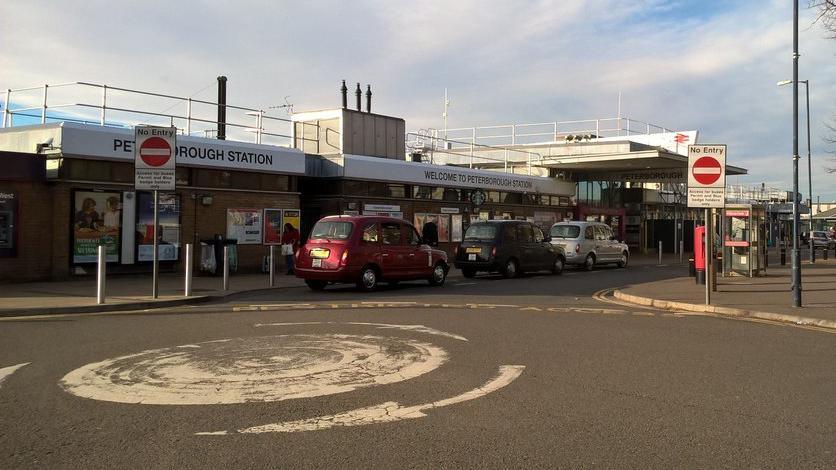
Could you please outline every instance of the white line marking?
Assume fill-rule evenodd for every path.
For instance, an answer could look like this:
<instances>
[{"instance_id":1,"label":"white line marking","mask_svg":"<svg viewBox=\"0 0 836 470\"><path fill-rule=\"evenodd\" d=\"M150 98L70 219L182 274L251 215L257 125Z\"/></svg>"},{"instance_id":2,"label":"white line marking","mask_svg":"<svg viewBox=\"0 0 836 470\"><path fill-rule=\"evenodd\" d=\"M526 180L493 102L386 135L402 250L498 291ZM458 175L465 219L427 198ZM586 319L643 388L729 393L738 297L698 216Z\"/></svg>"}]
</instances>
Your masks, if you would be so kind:
<instances>
[{"instance_id":1,"label":"white line marking","mask_svg":"<svg viewBox=\"0 0 836 470\"><path fill-rule=\"evenodd\" d=\"M0 368L0 385L12 374L19 369L29 364L30 364L28 361L27 363L23 363L3 368Z\"/></svg>"},{"instance_id":2,"label":"white line marking","mask_svg":"<svg viewBox=\"0 0 836 470\"><path fill-rule=\"evenodd\" d=\"M323 416L300 420L275 423L241 429L237 433L251 434L281 432L296 432L322 430L337 427L357 426L419 418L426 416L425 411L476 399L507 386L521 375L526 366L520 365L504 365L499 368L498 375L480 387L450 398L419 405L405 406L393 401L332 415ZM198 435L227 435L226 431L194 433Z\"/></svg>"},{"instance_id":3,"label":"white line marking","mask_svg":"<svg viewBox=\"0 0 836 470\"><path fill-rule=\"evenodd\" d=\"M85 365L65 375L59 384L68 392L80 397L112 402L164 405L195 405L270 402L335 394L378 385L395 383L417 377L438 368L447 361L448 356L444 349L429 343L406 338L362 335L327 334L311 335L300 334L239 338L229 340L199 343L200 348L185 348L173 347L149 350Z\"/></svg>"},{"instance_id":4,"label":"white line marking","mask_svg":"<svg viewBox=\"0 0 836 470\"><path fill-rule=\"evenodd\" d=\"M452 338L463 341L470 341L465 337L431 328L423 325L411 325L389 324L378 323L356 322L287 322L283 323L268 323L264 324L260 323L254 324L254 327L275 326L319 325L328 324L343 324L350 325L373 326L379 329L397 329L406 331L410 331Z\"/></svg>"}]
</instances>

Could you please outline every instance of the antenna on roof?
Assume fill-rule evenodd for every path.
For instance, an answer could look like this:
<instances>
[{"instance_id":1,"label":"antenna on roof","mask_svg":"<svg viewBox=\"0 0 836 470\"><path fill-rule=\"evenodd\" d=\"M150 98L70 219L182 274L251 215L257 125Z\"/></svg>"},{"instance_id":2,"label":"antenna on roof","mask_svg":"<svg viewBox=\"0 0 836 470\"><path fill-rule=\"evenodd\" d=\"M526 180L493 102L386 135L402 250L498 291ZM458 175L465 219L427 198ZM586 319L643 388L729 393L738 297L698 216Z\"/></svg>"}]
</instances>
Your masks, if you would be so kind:
<instances>
[{"instance_id":1,"label":"antenna on roof","mask_svg":"<svg viewBox=\"0 0 836 470\"><path fill-rule=\"evenodd\" d=\"M287 114L292 115L293 113L293 104L289 102L288 97L289 99L290 95L288 95L284 97L285 104L281 105L277 105L268 107L268 109L276 109L285 108L287 113Z\"/></svg>"}]
</instances>

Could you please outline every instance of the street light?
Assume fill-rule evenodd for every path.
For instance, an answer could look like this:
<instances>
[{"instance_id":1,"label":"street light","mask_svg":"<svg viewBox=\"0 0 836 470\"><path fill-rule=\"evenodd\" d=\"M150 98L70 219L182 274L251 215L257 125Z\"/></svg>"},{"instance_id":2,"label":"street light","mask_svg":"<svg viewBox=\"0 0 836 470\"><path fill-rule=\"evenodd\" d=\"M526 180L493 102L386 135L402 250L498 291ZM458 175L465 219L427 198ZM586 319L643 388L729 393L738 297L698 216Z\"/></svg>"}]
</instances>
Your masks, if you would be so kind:
<instances>
[{"instance_id":1,"label":"street light","mask_svg":"<svg viewBox=\"0 0 836 470\"><path fill-rule=\"evenodd\" d=\"M809 80L800 80L797 82L805 84L806 104L807 132L808 166L808 187L810 204L809 211L809 222L808 226L810 254L811 263L815 263L815 256L814 245L812 237L813 225L812 194L811 161L810 121L809 98ZM782 80L777 83L778 86L783 86L794 82L791 80Z\"/></svg>"}]
</instances>

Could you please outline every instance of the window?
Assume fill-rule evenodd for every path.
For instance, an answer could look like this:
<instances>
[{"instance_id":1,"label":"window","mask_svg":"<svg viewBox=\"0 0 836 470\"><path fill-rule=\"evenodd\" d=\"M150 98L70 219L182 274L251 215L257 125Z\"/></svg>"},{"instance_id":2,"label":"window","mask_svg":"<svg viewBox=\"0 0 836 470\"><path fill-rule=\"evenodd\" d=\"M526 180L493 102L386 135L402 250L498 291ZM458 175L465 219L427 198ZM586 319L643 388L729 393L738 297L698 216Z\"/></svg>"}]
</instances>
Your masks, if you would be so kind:
<instances>
[{"instance_id":1,"label":"window","mask_svg":"<svg viewBox=\"0 0 836 470\"><path fill-rule=\"evenodd\" d=\"M402 230L404 233L404 238L407 244L412 246L416 246L420 245L420 237L414 227L404 224L402 226Z\"/></svg>"},{"instance_id":2,"label":"window","mask_svg":"<svg viewBox=\"0 0 836 470\"><path fill-rule=\"evenodd\" d=\"M533 231L531 225L524 223L517 225L517 237L519 242L524 243L528 243L533 241Z\"/></svg>"},{"instance_id":3,"label":"window","mask_svg":"<svg viewBox=\"0 0 836 470\"><path fill-rule=\"evenodd\" d=\"M585 239L588 240L594 240L595 238L594 232L594 228L591 226L587 226L585 230Z\"/></svg>"},{"instance_id":4,"label":"window","mask_svg":"<svg viewBox=\"0 0 836 470\"><path fill-rule=\"evenodd\" d=\"M401 232L400 228L401 224L392 222L387 222L385 223L381 223L381 236L383 244L388 245L396 245L400 244Z\"/></svg>"},{"instance_id":5,"label":"window","mask_svg":"<svg viewBox=\"0 0 836 470\"><path fill-rule=\"evenodd\" d=\"M344 240L348 239L351 233L353 226L352 222L347 222L323 220L315 224L311 232L310 239L331 239Z\"/></svg>"},{"instance_id":6,"label":"window","mask_svg":"<svg viewBox=\"0 0 836 470\"><path fill-rule=\"evenodd\" d=\"M520 193L504 193L504 203L509 204L523 204L523 195Z\"/></svg>"},{"instance_id":7,"label":"window","mask_svg":"<svg viewBox=\"0 0 836 470\"><path fill-rule=\"evenodd\" d=\"M538 242L543 242L545 237L542 231L539 227L535 226L533 228L534 237L534 241L540 243Z\"/></svg>"},{"instance_id":8,"label":"window","mask_svg":"<svg viewBox=\"0 0 836 470\"><path fill-rule=\"evenodd\" d=\"M491 241L495 239L497 231L497 227L494 225L485 223L469 225L465 233L464 240L467 241Z\"/></svg>"},{"instance_id":9,"label":"window","mask_svg":"<svg viewBox=\"0 0 836 470\"><path fill-rule=\"evenodd\" d=\"M378 228L376 222L367 226L363 229L362 238L362 242L373 243L378 243Z\"/></svg>"},{"instance_id":10,"label":"window","mask_svg":"<svg viewBox=\"0 0 836 470\"><path fill-rule=\"evenodd\" d=\"M610 228L605 226L596 226L596 240L606 241L611 239L612 233Z\"/></svg>"},{"instance_id":11,"label":"window","mask_svg":"<svg viewBox=\"0 0 836 470\"><path fill-rule=\"evenodd\" d=\"M502 229L502 243L513 243L517 238L515 227L511 224L503 224Z\"/></svg>"},{"instance_id":12,"label":"window","mask_svg":"<svg viewBox=\"0 0 836 470\"><path fill-rule=\"evenodd\" d=\"M552 238L575 239L579 237L580 233L580 227L576 225L556 225L551 228L551 234L550 232Z\"/></svg>"}]
</instances>

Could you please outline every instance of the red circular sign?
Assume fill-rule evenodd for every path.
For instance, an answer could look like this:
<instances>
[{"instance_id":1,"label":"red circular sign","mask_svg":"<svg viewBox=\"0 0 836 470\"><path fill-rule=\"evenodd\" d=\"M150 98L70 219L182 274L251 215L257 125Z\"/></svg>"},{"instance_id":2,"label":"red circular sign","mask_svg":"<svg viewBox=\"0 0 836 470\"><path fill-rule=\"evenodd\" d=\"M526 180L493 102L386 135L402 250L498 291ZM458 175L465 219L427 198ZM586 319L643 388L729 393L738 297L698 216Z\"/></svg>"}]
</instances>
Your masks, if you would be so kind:
<instances>
[{"instance_id":1,"label":"red circular sign","mask_svg":"<svg viewBox=\"0 0 836 470\"><path fill-rule=\"evenodd\" d=\"M697 182L703 185L709 185L718 181L722 174L722 169L719 161L713 157L705 156L696 160L692 169L692 174Z\"/></svg>"},{"instance_id":2,"label":"red circular sign","mask_svg":"<svg viewBox=\"0 0 836 470\"><path fill-rule=\"evenodd\" d=\"M158 137L151 137L143 142L139 150L142 161L148 165L154 167L164 166L172 156L172 150L169 144L165 139Z\"/></svg>"}]
</instances>

